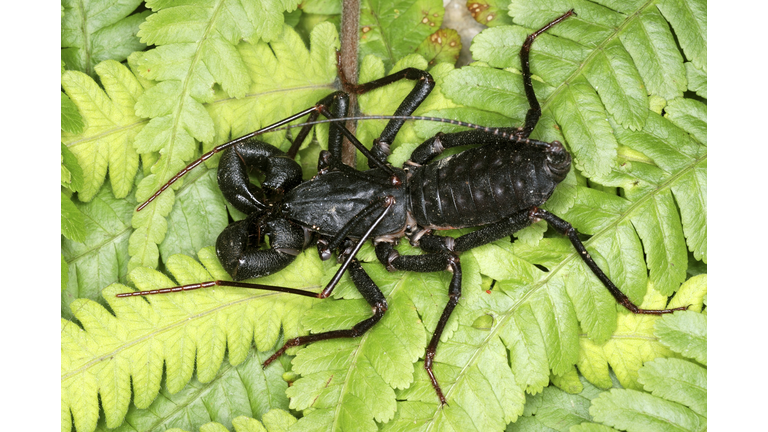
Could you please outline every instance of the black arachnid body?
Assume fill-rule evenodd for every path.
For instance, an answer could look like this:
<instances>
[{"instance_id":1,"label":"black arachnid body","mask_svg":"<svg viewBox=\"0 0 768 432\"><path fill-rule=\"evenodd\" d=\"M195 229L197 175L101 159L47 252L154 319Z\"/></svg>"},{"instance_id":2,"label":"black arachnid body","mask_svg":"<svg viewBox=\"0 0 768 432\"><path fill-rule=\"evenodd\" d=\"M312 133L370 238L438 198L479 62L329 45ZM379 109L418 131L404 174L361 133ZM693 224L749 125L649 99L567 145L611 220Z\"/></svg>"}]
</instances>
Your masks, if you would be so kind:
<instances>
[{"instance_id":1,"label":"black arachnid body","mask_svg":"<svg viewBox=\"0 0 768 432\"><path fill-rule=\"evenodd\" d=\"M450 271L449 298L424 354L424 367L442 404L447 402L432 367L440 337L461 295L461 252L504 238L539 220L546 220L553 228L567 236L584 261L620 304L635 313L661 314L683 309L645 310L639 308L613 284L592 259L570 223L540 208L571 169L571 157L559 141L547 142L528 139L542 112L533 90L529 65L529 49L537 36L573 14L571 10L527 37L520 53L525 91L530 106L523 127L494 129L484 128L454 133L439 133L417 147L401 170L386 163L390 145L404 123L429 94L435 84L428 72L410 68L365 84L348 86L322 99L316 105L268 127L219 146L179 173L137 210L141 209L180 177L218 151L223 151L217 176L222 193L232 205L249 216L231 224L218 237L216 248L219 259L234 281L214 281L172 288L123 294L127 296L181 291L218 285L261 289L327 299L345 272L349 272L352 281L373 310L373 315L349 329L312 334L291 339L264 363L265 367L289 348L321 340L361 336L381 319L388 307L385 297L355 257L364 241L373 240L377 257L388 269L419 272ZM399 107L369 151L338 121L346 119L349 93L361 94L403 79L416 81L416 85ZM238 281L270 275L288 266L303 249L315 243L322 259L329 259L335 251L342 266L321 293ZM304 182L300 166L292 159L320 114L331 121L328 151L321 152L317 176ZM252 138L259 134L274 130L309 114L288 153ZM341 163L342 138L347 137L369 161L370 170L359 171ZM427 254L401 256L393 246L404 236ZM478 230L455 238L435 235L434 231L475 226ZM266 177L259 187L251 183L247 169L256 167ZM460 146L475 146L447 158L435 160L445 149ZM269 248L262 248L264 237L269 237Z\"/></svg>"}]
</instances>

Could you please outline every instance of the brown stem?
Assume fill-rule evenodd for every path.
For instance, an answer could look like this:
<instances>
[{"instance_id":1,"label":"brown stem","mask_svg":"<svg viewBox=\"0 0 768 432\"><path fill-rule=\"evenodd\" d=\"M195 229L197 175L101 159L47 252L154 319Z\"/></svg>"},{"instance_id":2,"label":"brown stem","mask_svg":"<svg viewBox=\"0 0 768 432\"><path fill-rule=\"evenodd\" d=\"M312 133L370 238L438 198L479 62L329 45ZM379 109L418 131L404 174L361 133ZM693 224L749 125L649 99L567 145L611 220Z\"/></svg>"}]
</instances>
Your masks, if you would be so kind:
<instances>
[{"instance_id":1,"label":"brown stem","mask_svg":"<svg viewBox=\"0 0 768 432\"><path fill-rule=\"evenodd\" d=\"M343 77L344 75L350 84L357 84L358 72L358 41L360 6L359 0L343 0L342 5L341 28L341 44L340 65L342 69ZM343 142L342 153L342 163L352 167L356 167L356 149L350 141L345 138ZM350 93L349 108L349 113L357 113L357 95ZM354 134L356 131L356 123L353 121L347 121L346 128Z\"/></svg>"}]
</instances>

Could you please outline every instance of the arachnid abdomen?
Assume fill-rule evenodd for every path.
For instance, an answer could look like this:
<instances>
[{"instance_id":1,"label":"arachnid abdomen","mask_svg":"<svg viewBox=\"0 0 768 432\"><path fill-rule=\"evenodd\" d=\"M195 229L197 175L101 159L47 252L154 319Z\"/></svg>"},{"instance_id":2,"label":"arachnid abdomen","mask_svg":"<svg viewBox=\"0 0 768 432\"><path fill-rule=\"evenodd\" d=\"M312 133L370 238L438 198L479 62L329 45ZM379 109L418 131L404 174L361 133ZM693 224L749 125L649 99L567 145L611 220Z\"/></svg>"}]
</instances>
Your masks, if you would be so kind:
<instances>
[{"instance_id":1,"label":"arachnid abdomen","mask_svg":"<svg viewBox=\"0 0 768 432\"><path fill-rule=\"evenodd\" d=\"M531 146L520 146L513 149L508 145L490 145L471 149L444 159L416 168L409 182L409 194L413 207L412 212L419 225L430 228L443 229L486 225L500 220L519 211L543 204L551 195L555 187L567 174L570 164L553 169L546 153Z\"/></svg>"}]
</instances>

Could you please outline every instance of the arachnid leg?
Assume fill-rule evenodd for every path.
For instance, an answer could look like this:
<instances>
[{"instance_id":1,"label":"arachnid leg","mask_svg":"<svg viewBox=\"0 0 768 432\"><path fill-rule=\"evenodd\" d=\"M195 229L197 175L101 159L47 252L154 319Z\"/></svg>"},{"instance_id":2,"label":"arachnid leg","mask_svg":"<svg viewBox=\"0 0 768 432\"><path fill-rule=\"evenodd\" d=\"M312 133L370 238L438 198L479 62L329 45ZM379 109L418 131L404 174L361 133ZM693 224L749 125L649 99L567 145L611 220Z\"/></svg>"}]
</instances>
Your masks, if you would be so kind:
<instances>
[{"instance_id":1,"label":"arachnid leg","mask_svg":"<svg viewBox=\"0 0 768 432\"><path fill-rule=\"evenodd\" d=\"M527 138L534 129L541 115L541 107L535 95L531 78L531 72L529 62L529 55L532 43L537 37L552 27L556 25L572 15L576 15L573 8L564 14L528 36L521 47L520 56L525 93L530 107L526 114L525 122L523 126L519 129L518 134L520 137Z\"/></svg>"},{"instance_id":2,"label":"arachnid leg","mask_svg":"<svg viewBox=\"0 0 768 432\"><path fill-rule=\"evenodd\" d=\"M350 329L342 330L337 330L297 337L286 342L283 347L277 351L261 365L266 367L272 362L280 356L289 348L299 346L318 341L340 338L347 338L360 337L377 323L382 318L388 307L386 300L383 294L362 267L357 259L352 258L349 264L348 269L350 276L358 290L373 309L373 316L358 323Z\"/></svg>"},{"instance_id":3,"label":"arachnid leg","mask_svg":"<svg viewBox=\"0 0 768 432\"><path fill-rule=\"evenodd\" d=\"M329 129L329 157L326 163L330 169L344 169L345 166L342 161L342 152L343 138L346 137L365 157L369 159L369 163L383 169L394 177L394 172L386 165L386 161L381 161L370 152L344 124L333 122ZM349 103L349 95L341 91L337 91L319 101L313 108L307 122L314 122L321 113L325 118L332 119L347 115ZM289 158L294 158L300 147L313 125L305 125L301 129L288 152Z\"/></svg>"},{"instance_id":4,"label":"arachnid leg","mask_svg":"<svg viewBox=\"0 0 768 432\"><path fill-rule=\"evenodd\" d=\"M670 313L681 310L686 310L687 306L678 308L658 310L641 309L637 306L622 292L615 285L604 273L592 258L579 238L576 230L570 223L543 209L535 208L530 211L531 219L542 219L548 222L551 226L564 235L568 237L582 259L614 297L616 301L630 311L636 314L650 314L657 315Z\"/></svg>"},{"instance_id":5,"label":"arachnid leg","mask_svg":"<svg viewBox=\"0 0 768 432\"><path fill-rule=\"evenodd\" d=\"M298 337L286 342L284 346L263 363L263 367L267 366L291 347L298 346L321 340L350 337L359 337L379 321L388 307L386 301L379 289L363 269L355 257L363 243L367 240L375 229L382 221L394 203L394 198L388 196L372 204L356 215L357 223L374 212L370 209L382 208L376 219L348 254L339 269L323 291L315 296L319 298L328 298L344 273L348 271L358 290L373 308L374 315L370 318L360 322L351 329L347 330L338 330Z\"/></svg>"},{"instance_id":6,"label":"arachnid leg","mask_svg":"<svg viewBox=\"0 0 768 432\"><path fill-rule=\"evenodd\" d=\"M334 117L342 117L348 115L349 101L349 95L342 91L337 91L320 100L315 106L317 109L309 115L306 122L314 122L318 117L320 113L320 106L327 108ZM338 127L331 126L329 132L329 149L333 158L332 163L341 163L341 149L343 136L341 131ZM290 158L294 159L303 142L308 135L313 125L305 125L300 130L293 142L291 147L287 153Z\"/></svg>"},{"instance_id":7,"label":"arachnid leg","mask_svg":"<svg viewBox=\"0 0 768 432\"><path fill-rule=\"evenodd\" d=\"M446 248L435 245L439 252L425 255L417 255L401 256L390 243L383 242L376 245L376 253L379 260L390 270L396 270L422 272L451 271L452 275L448 293L449 299L442 313L425 352L424 367L443 406L448 403L433 371L433 363L438 343L447 323L461 296L461 287L462 275L459 256Z\"/></svg>"},{"instance_id":8,"label":"arachnid leg","mask_svg":"<svg viewBox=\"0 0 768 432\"><path fill-rule=\"evenodd\" d=\"M479 146L489 144L508 144L512 140L500 136L491 134L485 131L479 130L472 130L453 133L439 133L422 143L411 153L411 158L404 164L419 166L427 163L441 154L446 149L459 146L475 145ZM498 128L497 130L501 132L514 133L513 129Z\"/></svg>"},{"instance_id":9,"label":"arachnid leg","mask_svg":"<svg viewBox=\"0 0 768 432\"><path fill-rule=\"evenodd\" d=\"M429 72L413 68L407 68L392 74L367 83L354 85L348 84L344 88L350 93L361 94L393 83L403 79L413 80L417 82L416 85L406 97L394 113L397 117L411 115L428 96L436 84ZM387 124L378 139L376 139L371 150L376 161L369 159L369 167L373 168L378 163L385 163L390 153L389 147L406 120L400 119L392 119Z\"/></svg>"}]
</instances>

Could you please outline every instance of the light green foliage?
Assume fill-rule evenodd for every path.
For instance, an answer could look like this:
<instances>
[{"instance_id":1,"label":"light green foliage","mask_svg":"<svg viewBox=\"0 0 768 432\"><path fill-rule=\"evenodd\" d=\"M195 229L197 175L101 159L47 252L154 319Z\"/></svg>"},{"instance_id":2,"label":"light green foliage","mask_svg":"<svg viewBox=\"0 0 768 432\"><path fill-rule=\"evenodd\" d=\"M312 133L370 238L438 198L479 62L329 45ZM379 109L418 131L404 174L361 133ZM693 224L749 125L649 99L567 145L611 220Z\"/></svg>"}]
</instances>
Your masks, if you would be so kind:
<instances>
[{"instance_id":1,"label":"light green foliage","mask_svg":"<svg viewBox=\"0 0 768 432\"><path fill-rule=\"evenodd\" d=\"M76 200L74 205L81 214L84 220L85 237L82 241L62 240L62 255L67 265L68 281L67 288L62 292L61 309L62 317L71 319L73 315L69 304L77 298L85 298L107 305L101 294L101 290L112 283L126 282L128 253L128 239L130 232L130 220L136 203L129 199L124 200L116 199L108 188L103 188L90 203L82 203Z\"/></svg>"},{"instance_id":2,"label":"light green foliage","mask_svg":"<svg viewBox=\"0 0 768 432\"><path fill-rule=\"evenodd\" d=\"M707 368L687 359L671 358L658 358L640 367L638 381L647 393L626 389L614 389L601 395L594 400L589 412L596 421L627 431L706 431L707 401ZM687 281L672 301L673 304L687 303L693 305L689 310L658 318L654 334L662 345L668 346L688 358L693 358L706 365L706 314L700 313L703 300L706 296L706 275L699 275Z\"/></svg>"},{"instance_id":3,"label":"light green foliage","mask_svg":"<svg viewBox=\"0 0 768 432\"><path fill-rule=\"evenodd\" d=\"M619 316L617 329L606 342L598 344L587 338L581 338L580 342L582 352L578 365L580 372L590 381L600 387L607 388L611 386L608 367L612 369L623 387L635 389L643 389L638 380L638 371L644 363L659 357L668 357L672 355L668 348L669 342L659 341L653 334L659 334L658 330L654 332L655 326L667 319L677 320L679 316L690 313L700 316L695 310L701 310L703 297L706 293L706 284L696 283L694 278L684 284L669 304L670 308L691 305L691 311L678 312L668 317L663 317L648 315L635 315L623 312ZM666 297L660 295L654 290L649 290L642 307L657 309L665 306Z\"/></svg>"},{"instance_id":4,"label":"light green foliage","mask_svg":"<svg viewBox=\"0 0 768 432\"><path fill-rule=\"evenodd\" d=\"M548 432L559 431L567 432L577 430L579 426L583 428L592 420L589 410L591 400L598 396L602 391L584 379L576 377L576 381L582 388L581 392L569 393L553 386L548 387L542 392L531 397L527 401L525 411L517 422L508 426L506 430L512 432L544 431ZM596 429L601 431L605 429Z\"/></svg>"},{"instance_id":5,"label":"light green foliage","mask_svg":"<svg viewBox=\"0 0 768 432\"><path fill-rule=\"evenodd\" d=\"M706 342L707 336L706 315L689 311L685 312L662 318L656 325L655 333L661 338L662 343L672 350L686 357L691 358L706 366L707 362L707 346ZM697 290L697 296L692 300L698 304L706 294L707 275L698 275L688 280L684 286ZM694 310L700 310L700 308L690 308Z\"/></svg>"},{"instance_id":6,"label":"light green foliage","mask_svg":"<svg viewBox=\"0 0 768 432\"><path fill-rule=\"evenodd\" d=\"M62 188L61 197L61 225L62 235L69 239L82 242L85 236L85 230L83 216L75 206L71 200L71 194L81 189L83 182L83 172L78 163L76 158L62 142L61 147L61 184ZM65 94L62 94L62 102L64 102ZM63 111L62 105L62 122L64 122Z\"/></svg>"},{"instance_id":7,"label":"light green foliage","mask_svg":"<svg viewBox=\"0 0 768 432\"><path fill-rule=\"evenodd\" d=\"M696 68L691 62L685 62L689 90L694 91L699 96L706 99L707 97L707 80L706 73L700 69Z\"/></svg>"},{"instance_id":8,"label":"light green foliage","mask_svg":"<svg viewBox=\"0 0 768 432\"><path fill-rule=\"evenodd\" d=\"M84 122L76 106L66 94L62 92L61 97L61 129L67 132L76 134L81 132L84 127Z\"/></svg>"},{"instance_id":9,"label":"light green foliage","mask_svg":"<svg viewBox=\"0 0 768 432\"><path fill-rule=\"evenodd\" d=\"M88 202L93 198L102 186L108 170L113 193L119 198L125 198L133 187L133 182L139 163L139 157L132 144L137 134L144 126L134 112L134 105L144 89L134 75L124 65L112 60L108 60L97 65L94 70L99 77L103 89L90 77L81 72L67 71L62 75L62 86L71 100L75 103L85 122L85 128L79 133L62 132L62 141L76 157L84 175L82 188L78 190L80 202Z\"/></svg>"},{"instance_id":10,"label":"light green foliage","mask_svg":"<svg viewBox=\"0 0 768 432\"><path fill-rule=\"evenodd\" d=\"M213 244L218 236L228 224L228 220L225 201L219 192L215 170L206 170L202 173L196 172L206 169L203 167L190 173L188 187L182 188L177 195L177 199L168 218L168 232L159 249L164 263L171 256L178 253L184 253L190 256L195 256L197 252L204 247Z\"/></svg>"},{"instance_id":11,"label":"light green foliage","mask_svg":"<svg viewBox=\"0 0 768 432\"><path fill-rule=\"evenodd\" d=\"M93 405L98 393L105 414L107 428L120 425L127 411L132 389L136 408L148 408L157 397L165 362L165 386L172 395L187 386L195 367L199 382L206 383L216 379L226 350L231 364L244 362L253 341L261 352L275 346L280 334L281 325L286 337L297 335L299 318L311 305L314 300L296 296L267 294L228 289L209 289L178 296L118 299L115 294L131 290L122 285L114 283L102 292L115 316L91 300L80 299L73 302L71 307L83 330L70 321L62 320L62 408L67 415L71 409L77 430L93 430L98 416L98 405ZM139 289L186 284L228 277L217 261L212 248L205 248L200 255L208 270L185 255L175 255L166 263L175 281L151 269L141 268L130 273L130 280ZM318 258L306 252L292 266L277 274L262 280L265 284L316 289L320 273ZM279 368L272 373L278 378L283 372ZM71 423L68 415L62 425Z\"/></svg>"},{"instance_id":12,"label":"light green foliage","mask_svg":"<svg viewBox=\"0 0 768 432\"><path fill-rule=\"evenodd\" d=\"M424 41L426 37L439 29L442 23L445 8L440 0L406 0L384 1L369 0L361 2L360 19L361 34L359 54L361 59L372 54L380 58L388 69L400 59L410 53Z\"/></svg>"},{"instance_id":13,"label":"light green foliage","mask_svg":"<svg viewBox=\"0 0 768 432\"><path fill-rule=\"evenodd\" d=\"M607 113L621 126L630 130L642 130L648 115L648 96L660 96L667 100L681 97L687 85L683 59L675 45L670 25L678 32L690 34L690 47L685 53L698 59L693 64L706 63L706 53L698 48L706 38L706 6L696 7L681 1L664 2L665 6L648 3L637 5L632 2L614 2L610 9L590 2L571 3L565 0L539 1L519 0L510 3L510 14L518 26L491 28L477 37L472 47L473 56L494 66L520 68L518 53L523 40L528 33L570 8L574 8L578 16L569 18L537 39L531 58L532 71L547 85L537 91L544 110L551 109L575 159L575 166L588 178L602 177L609 172L616 154L617 142L610 130ZM665 3L691 7L695 12L689 17L666 21L660 12L672 8ZM462 74L484 72L470 68ZM551 125L540 121L538 130ZM460 97L461 91L458 87L455 96ZM491 107L477 107L499 112ZM453 98L459 103L465 100Z\"/></svg>"},{"instance_id":14,"label":"light green foliage","mask_svg":"<svg viewBox=\"0 0 768 432\"><path fill-rule=\"evenodd\" d=\"M199 427L200 432L226 432L233 430L236 432L283 432L288 431L289 427L297 422L296 418L286 411L279 409L273 409L264 414L262 422L248 416L241 416L234 418L231 422L231 427L226 426L222 423L212 422L204 424ZM162 428L156 430L170 432L185 432L188 430L194 431L199 429L191 427L187 429L178 428L174 427L169 429Z\"/></svg>"},{"instance_id":15,"label":"light green foliage","mask_svg":"<svg viewBox=\"0 0 768 432\"><path fill-rule=\"evenodd\" d=\"M280 378L281 367L276 364L274 368L262 369L259 364L268 357L269 353L258 353L252 348L244 362L236 366L225 362L213 381L204 384L193 378L181 391L171 394L165 389L161 389L160 394L147 409L139 409L134 406L129 407L124 423L116 429L108 429L103 418L99 422L96 430L100 432L125 432L138 430L160 432L170 428L178 428L184 430L195 430L209 422L217 422L228 429L243 430L244 426L252 427L254 420L250 417L262 419L268 430L285 430L297 420L286 412L275 408L287 406L287 398L284 393L288 384Z\"/></svg>"},{"instance_id":16,"label":"light green foliage","mask_svg":"<svg viewBox=\"0 0 768 432\"><path fill-rule=\"evenodd\" d=\"M83 180L83 172L77 161L77 159L67 146L61 143L61 232L64 237L69 240L82 242L85 237L85 222L82 214L72 201L72 194L82 188ZM83 120L75 105L63 91L61 97L61 130L71 133L80 133L84 126ZM62 252L61 259L61 287L63 291L69 284L68 268ZM62 74L64 65L62 61Z\"/></svg>"},{"instance_id":17,"label":"light green foliage","mask_svg":"<svg viewBox=\"0 0 768 432\"><path fill-rule=\"evenodd\" d=\"M66 194L62 191L61 196L61 233L67 238L76 241L83 241L85 236L85 230L83 216L74 204Z\"/></svg>"},{"instance_id":18,"label":"light green foliage","mask_svg":"<svg viewBox=\"0 0 768 432\"><path fill-rule=\"evenodd\" d=\"M676 358L658 358L639 368L639 382L643 385L634 390L621 388L613 375L606 375L605 392L582 377L578 384L583 388L574 395L552 386L545 388L543 392L528 399L523 416L515 423L508 426L507 431L525 432L530 431L607 432L621 430L642 432L649 431L697 431L706 430L707 397L706 368L687 360ZM677 294L683 302L700 300L706 291L706 282L692 280ZM667 319L692 314L702 317L706 316L692 310L653 320L660 324ZM668 344L669 338L657 331L655 336L664 344ZM702 326L693 326L689 331L691 335L702 332ZM647 339L653 338L652 334L641 336ZM700 303L691 309L699 309ZM617 332L616 338L623 337Z\"/></svg>"},{"instance_id":19,"label":"light green foliage","mask_svg":"<svg viewBox=\"0 0 768 432\"><path fill-rule=\"evenodd\" d=\"M370 2L362 4L360 83L409 67L428 69L438 85L415 114L454 118L487 126L518 127L528 108L520 76L519 49L525 35L573 7L578 13L536 39L531 55L535 91L544 111L533 138L562 141L572 154L574 168L544 207L574 224L593 258L617 286L642 308L692 306L689 311L668 316L632 315L622 308L589 270L568 241L541 222L524 231L462 254L462 299L445 327L433 367L450 405L441 407L423 366L424 350L446 303L450 273L387 272L366 244L357 257L387 298L388 310L380 322L361 338L324 341L292 349L264 370L259 365L289 337L351 327L371 316L371 309L346 275L330 299L318 300L276 292L220 288L138 298L114 298L115 293L228 278L211 247L228 220L245 217L225 203L215 184L216 156L194 170L139 213L132 210L179 170L210 148L307 108L335 89L338 36L328 17L338 14L339 2L312 2L287 16L297 2L219 1L189 3L154 1L138 35L155 47L130 55L127 67L111 60L95 66L101 85L81 72L67 71L62 74L62 217L73 219L64 198L83 216L83 228L62 229L62 280L62 430L79 430L293 431L384 430L528 431L699 430L706 426L706 309L707 203L706 100L682 97L687 90L706 98L706 8L699 0L631 1L515 0L494 3L510 24L491 27L476 38L471 50L481 62L459 69L438 60L442 54L419 49L442 23L441 2ZM339 265L321 261L311 247L290 266L258 283L318 291L331 279ZM437 133L462 130L447 124L408 121L393 143L390 162L400 167L418 144ZM404 80L358 97L362 114L392 114L415 83ZM328 125L322 125L297 156L309 176L327 143ZM387 121L358 121L356 135L369 146ZM283 131L259 137L284 150L290 145ZM397 248L403 254L420 254L404 240ZM473 231L464 229L440 234L456 236ZM358 166L366 169L367 161L358 153Z\"/></svg>"},{"instance_id":20,"label":"light green foliage","mask_svg":"<svg viewBox=\"0 0 768 432\"><path fill-rule=\"evenodd\" d=\"M135 36L139 26L150 14L149 10L132 14L142 2L138 0L130 0L118 2L110 0L96 0L84 2L65 0L62 2L61 45L61 58L68 70L77 70L95 78L94 66L103 61L108 60L124 61L132 52L142 50L147 46Z\"/></svg>"}]
</instances>

